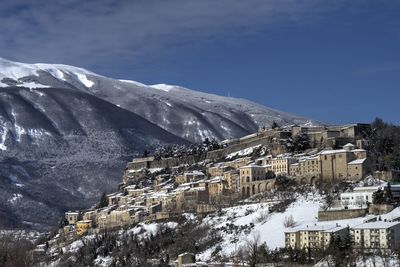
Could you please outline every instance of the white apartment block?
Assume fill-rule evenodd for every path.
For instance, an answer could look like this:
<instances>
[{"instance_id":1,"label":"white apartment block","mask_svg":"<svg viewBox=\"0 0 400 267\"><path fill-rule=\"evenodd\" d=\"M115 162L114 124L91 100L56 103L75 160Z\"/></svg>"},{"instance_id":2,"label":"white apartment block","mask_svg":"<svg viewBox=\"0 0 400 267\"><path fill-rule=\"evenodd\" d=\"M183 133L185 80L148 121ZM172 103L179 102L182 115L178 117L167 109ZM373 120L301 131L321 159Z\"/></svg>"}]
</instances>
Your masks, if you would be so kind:
<instances>
[{"instance_id":1,"label":"white apartment block","mask_svg":"<svg viewBox=\"0 0 400 267\"><path fill-rule=\"evenodd\" d=\"M349 192L341 193L340 198L342 208L366 208L368 204L368 203L372 203L373 199L373 193L379 190L379 186L372 186L368 187L358 187L354 188L352 192Z\"/></svg>"},{"instance_id":2,"label":"white apartment block","mask_svg":"<svg viewBox=\"0 0 400 267\"><path fill-rule=\"evenodd\" d=\"M356 248L375 249L387 249L396 250L400 249L400 222L396 222L376 221L377 222L364 223L354 227L351 230L352 239Z\"/></svg>"},{"instance_id":3,"label":"white apartment block","mask_svg":"<svg viewBox=\"0 0 400 267\"><path fill-rule=\"evenodd\" d=\"M327 248L335 235L343 238L348 232L348 228L337 225L315 225L309 226L305 226L295 227L290 229L285 232L285 245L288 249L290 247L293 249L323 248Z\"/></svg>"}]
</instances>

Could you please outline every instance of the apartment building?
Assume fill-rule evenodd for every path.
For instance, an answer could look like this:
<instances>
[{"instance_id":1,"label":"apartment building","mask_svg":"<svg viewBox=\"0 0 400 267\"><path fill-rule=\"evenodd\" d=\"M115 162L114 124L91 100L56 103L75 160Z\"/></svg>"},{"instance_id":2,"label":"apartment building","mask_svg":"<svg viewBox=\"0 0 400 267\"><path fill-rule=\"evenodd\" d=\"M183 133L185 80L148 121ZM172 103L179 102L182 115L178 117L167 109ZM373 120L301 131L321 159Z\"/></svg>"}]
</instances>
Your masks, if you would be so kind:
<instances>
[{"instance_id":1,"label":"apartment building","mask_svg":"<svg viewBox=\"0 0 400 267\"><path fill-rule=\"evenodd\" d=\"M323 249L328 247L334 236L339 236L343 239L349 232L348 227L344 227L337 225L313 225L309 226L308 225L304 226L295 227L290 229L285 232L285 245L287 248L298 249L319 248Z\"/></svg>"},{"instance_id":2,"label":"apartment building","mask_svg":"<svg viewBox=\"0 0 400 267\"><path fill-rule=\"evenodd\" d=\"M240 182L240 171L238 170L231 170L223 173L223 176L224 178L227 182L227 189L228 189L234 192L239 192Z\"/></svg>"},{"instance_id":3,"label":"apartment building","mask_svg":"<svg viewBox=\"0 0 400 267\"><path fill-rule=\"evenodd\" d=\"M271 164L271 170L277 175L289 175L290 165L296 163L296 159L291 156L292 155L283 154L281 155L279 155L275 158L271 159L270 166Z\"/></svg>"},{"instance_id":4,"label":"apartment building","mask_svg":"<svg viewBox=\"0 0 400 267\"><path fill-rule=\"evenodd\" d=\"M374 249L381 249L400 250L400 222L375 221L377 222L373 222L365 223L361 224L352 228L351 231L352 240L355 248Z\"/></svg>"},{"instance_id":5,"label":"apartment building","mask_svg":"<svg viewBox=\"0 0 400 267\"><path fill-rule=\"evenodd\" d=\"M291 164L289 168L289 175L295 177L319 178L320 178L321 174L321 168L320 164L319 157L315 156L311 157L306 157L300 158L298 162L296 163Z\"/></svg>"}]
</instances>

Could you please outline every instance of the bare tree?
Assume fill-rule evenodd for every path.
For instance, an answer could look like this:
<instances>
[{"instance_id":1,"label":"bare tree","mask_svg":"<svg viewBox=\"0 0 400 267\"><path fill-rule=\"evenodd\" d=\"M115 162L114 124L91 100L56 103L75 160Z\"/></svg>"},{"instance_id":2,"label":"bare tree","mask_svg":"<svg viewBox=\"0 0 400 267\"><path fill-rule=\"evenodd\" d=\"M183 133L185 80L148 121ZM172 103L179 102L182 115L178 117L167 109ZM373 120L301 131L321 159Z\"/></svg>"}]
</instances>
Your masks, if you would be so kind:
<instances>
[{"instance_id":1,"label":"bare tree","mask_svg":"<svg viewBox=\"0 0 400 267\"><path fill-rule=\"evenodd\" d=\"M259 233L256 233L252 235L252 238L246 241L245 250L245 257L250 267L254 267L259 263L260 263L259 251L259 247L261 244L260 237Z\"/></svg>"},{"instance_id":2,"label":"bare tree","mask_svg":"<svg viewBox=\"0 0 400 267\"><path fill-rule=\"evenodd\" d=\"M290 216L285 216L285 218L283 222L283 224L286 228L295 227L297 224L292 215L288 215Z\"/></svg>"}]
</instances>

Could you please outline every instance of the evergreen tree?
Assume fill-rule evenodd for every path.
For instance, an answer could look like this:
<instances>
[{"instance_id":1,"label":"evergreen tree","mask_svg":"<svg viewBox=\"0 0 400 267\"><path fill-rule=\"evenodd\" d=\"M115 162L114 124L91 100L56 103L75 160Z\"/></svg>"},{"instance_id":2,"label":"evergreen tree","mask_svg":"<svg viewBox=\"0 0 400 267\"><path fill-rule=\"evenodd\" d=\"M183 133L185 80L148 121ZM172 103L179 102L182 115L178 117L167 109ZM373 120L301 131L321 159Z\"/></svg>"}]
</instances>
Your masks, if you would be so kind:
<instances>
[{"instance_id":1,"label":"evergreen tree","mask_svg":"<svg viewBox=\"0 0 400 267\"><path fill-rule=\"evenodd\" d=\"M108 200L107 196L105 192L103 192L100 199L98 206L100 208L102 208L108 206Z\"/></svg>"},{"instance_id":2,"label":"evergreen tree","mask_svg":"<svg viewBox=\"0 0 400 267\"><path fill-rule=\"evenodd\" d=\"M381 204L385 203L385 194L383 190L379 189L379 190L373 193L373 204Z\"/></svg>"},{"instance_id":3,"label":"evergreen tree","mask_svg":"<svg viewBox=\"0 0 400 267\"><path fill-rule=\"evenodd\" d=\"M142 157L148 157L150 153L149 152L146 148L143 152Z\"/></svg>"},{"instance_id":4,"label":"evergreen tree","mask_svg":"<svg viewBox=\"0 0 400 267\"><path fill-rule=\"evenodd\" d=\"M275 121L273 121L271 125L271 128L274 129L279 128L279 126L277 122Z\"/></svg>"},{"instance_id":5,"label":"evergreen tree","mask_svg":"<svg viewBox=\"0 0 400 267\"><path fill-rule=\"evenodd\" d=\"M393 199L391 187L391 184L389 183L387 184L386 193L386 202L388 203L392 203Z\"/></svg>"}]
</instances>

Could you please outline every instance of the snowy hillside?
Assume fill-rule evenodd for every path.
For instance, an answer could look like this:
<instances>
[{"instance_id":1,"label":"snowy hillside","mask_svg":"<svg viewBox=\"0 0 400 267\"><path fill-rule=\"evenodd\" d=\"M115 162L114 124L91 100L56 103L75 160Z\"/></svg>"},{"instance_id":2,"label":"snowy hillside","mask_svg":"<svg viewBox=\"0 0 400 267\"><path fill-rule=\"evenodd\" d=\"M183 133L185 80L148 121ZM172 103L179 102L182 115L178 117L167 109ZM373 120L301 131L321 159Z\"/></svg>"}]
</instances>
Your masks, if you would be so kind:
<instances>
[{"instance_id":1,"label":"snowy hillside","mask_svg":"<svg viewBox=\"0 0 400 267\"><path fill-rule=\"evenodd\" d=\"M288 206L284 212L269 212L269 208L280 201L250 204L246 204L223 209L222 211L210 214L203 218L192 214L183 214L184 220L154 223L139 223L131 228L98 235L93 234L81 237L72 242L60 243L60 235L49 242L53 244L46 253L56 265L62 262L76 263L80 262L74 255L83 253L88 245L93 249L97 248L98 253L87 264L92 264L96 266L111 266L119 260L115 253L110 251L103 252L104 240L112 240L117 244L125 244L122 249L130 252L130 261L140 265L140 258L146 254L138 254L145 249L152 250L153 246L158 245L163 248L160 253L154 253L154 257L163 257L169 253L175 256L183 251L194 249L199 250L195 258L200 262L214 262L220 259L230 259L242 249L246 249L247 243L258 238L259 245L265 243L271 251L277 248L285 248L284 232L291 229L284 226L285 217L293 216L296 226L311 227L315 225L328 227L337 224L351 227L361 224L366 220L375 217L370 215L366 217L335 221L318 222L316 217L319 209L324 203L323 197L316 193L309 193L302 196L298 195L297 200ZM361 259L357 266L379 266L372 263L382 261L380 257L370 258L365 258L366 265ZM391 212L380 216L382 220L389 219L400 216L400 207ZM132 240L141 244L136 252L130 250ZM316 265L317 267L330 266L325 259ZM398 260L394 257L387 266L397 266ZM186 247L182 242L188 242L191 247ZM61 245L63 253L59 254L60 249L59 245ZM152 260L150 256L145 259Z\"/></svg>"}]
</instances>

